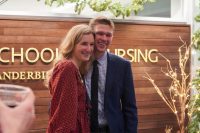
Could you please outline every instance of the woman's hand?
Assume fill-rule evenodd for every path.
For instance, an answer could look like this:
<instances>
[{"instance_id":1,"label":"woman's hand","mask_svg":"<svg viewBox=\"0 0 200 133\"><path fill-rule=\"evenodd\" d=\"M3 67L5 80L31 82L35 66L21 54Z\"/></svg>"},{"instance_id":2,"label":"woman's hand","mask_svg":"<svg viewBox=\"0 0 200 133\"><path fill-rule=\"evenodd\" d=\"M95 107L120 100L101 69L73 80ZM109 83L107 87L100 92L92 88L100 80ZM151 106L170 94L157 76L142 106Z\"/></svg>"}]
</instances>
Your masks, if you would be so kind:
<instances>
[{"instance_id":1,"label":"woman's hand","mask_svg":"<svg viewBox=\"0 0 200 133\"><path fill-rule=\"evenodd\" d=\"M35 97L32 91L32 89L26 98L26 99L17 106L13 108L11 108L7 106L0 100L0 128L2 133L26 133L30 127L32 123L35 118L35 110L34 105Z\"/></svg>"}]
</instances>

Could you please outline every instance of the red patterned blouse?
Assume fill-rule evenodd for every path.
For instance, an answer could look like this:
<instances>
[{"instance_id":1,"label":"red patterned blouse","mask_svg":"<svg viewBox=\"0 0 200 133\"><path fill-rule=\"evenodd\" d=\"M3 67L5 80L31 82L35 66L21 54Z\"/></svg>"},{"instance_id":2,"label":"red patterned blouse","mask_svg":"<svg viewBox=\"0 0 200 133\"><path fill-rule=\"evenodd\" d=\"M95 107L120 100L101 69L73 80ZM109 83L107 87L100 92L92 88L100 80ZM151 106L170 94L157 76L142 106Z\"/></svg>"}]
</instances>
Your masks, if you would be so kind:
<instances>
[{"instance_id":1,"label":"red patterned blouse","mask_svg":"<svg viewBox=\"0 0 200 133\"><path fill-rule=\"evenodd\" d=\"M87 111L86 94L86 90L78 70L74 64L70 61L69 60L65 60L58 63L55 68L49 83L50 88L50 92L52 96L51 106L50 111L50 115L48 127L46 133L90 133L89 125L89 121Z\"/></svg>"}]
</instances>

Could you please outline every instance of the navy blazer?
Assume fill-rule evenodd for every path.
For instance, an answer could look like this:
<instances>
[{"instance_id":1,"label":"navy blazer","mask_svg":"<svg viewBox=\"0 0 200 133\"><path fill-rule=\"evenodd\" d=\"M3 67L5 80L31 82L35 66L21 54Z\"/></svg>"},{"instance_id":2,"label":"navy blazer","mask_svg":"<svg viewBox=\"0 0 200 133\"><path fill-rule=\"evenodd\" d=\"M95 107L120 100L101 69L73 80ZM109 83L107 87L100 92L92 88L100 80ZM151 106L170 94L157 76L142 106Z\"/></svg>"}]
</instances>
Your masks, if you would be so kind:
<instances>
[{"instance_id":1,"label":"navy blazer","mask_svg":"<svg viewBox=\"0 0 200 133\"><path fill-rule=\"evenodd\" d=\"M122 58L110 53L108 53L108 61L107 68L106 81L105 90L104 103L105 115L107 119L110 131L110 133L137 133L137 126L138 122L137 115L137 110L135 96L133 80L130 62Z\"/></svg>"}]
</instances>

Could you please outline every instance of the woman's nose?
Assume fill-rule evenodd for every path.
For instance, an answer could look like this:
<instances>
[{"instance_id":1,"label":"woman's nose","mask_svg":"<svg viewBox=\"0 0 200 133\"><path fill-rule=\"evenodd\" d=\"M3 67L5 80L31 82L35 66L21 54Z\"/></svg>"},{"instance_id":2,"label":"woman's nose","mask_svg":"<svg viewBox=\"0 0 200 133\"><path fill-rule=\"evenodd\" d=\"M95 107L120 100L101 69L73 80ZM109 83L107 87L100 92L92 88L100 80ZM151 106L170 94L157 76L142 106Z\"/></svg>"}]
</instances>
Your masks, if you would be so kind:
<instances>
[{"instance_id":1,"label":"woman's nose","mask_svg":"<svg viewBox=\"0 0 200 133\"><path fill-rule=\"evenodd\" d=\"M92 50L93 52L93 46L90 45L90 43L87 47L87 51L91 52Z\"/></svg>"}]
</instances>

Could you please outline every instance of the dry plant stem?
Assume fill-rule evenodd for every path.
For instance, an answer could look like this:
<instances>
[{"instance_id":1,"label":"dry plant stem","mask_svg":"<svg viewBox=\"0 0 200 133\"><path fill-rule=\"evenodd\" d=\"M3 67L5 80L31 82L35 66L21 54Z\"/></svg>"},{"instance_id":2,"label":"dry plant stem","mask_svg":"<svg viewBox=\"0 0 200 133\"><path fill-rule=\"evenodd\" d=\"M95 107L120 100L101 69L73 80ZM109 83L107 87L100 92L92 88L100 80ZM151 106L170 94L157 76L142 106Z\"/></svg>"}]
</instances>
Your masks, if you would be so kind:
<instances>
[{"instance_id":1,"label":"dry plant stem","mask_svg":"<svg viewBox=\"0 0 200 133\"><path fill-rule=\"evenodd\" d=\"M189 95L191 89L191 85L190 82L187 86L187 81L189 77L189 74L186 74L185 69L189 58L190 50L191 46L187 46L187 44L180 38L183 44L179 49L178 51L179 53L179 65L180 73L181 74L177 73L176 69L173 69L170 61L163 55L159 53L166 61L167 63L166 70L161 69L162 72L172 80L172 82L169 88L168 88L170 96L169 94L168 98L165 93L158 87L148 73L145 74L148 75L144 77L149 80L154 87L157 92L163 100L176 116L177 122L179 126L179 131L177 132L184 133L185 133L186 129L185 121L186 119L186 111L188 107ZM177 106L177 100L180 105L180 107ZM171 131L169 130L164 130L167 131ZM181 50L184 49L184 51ZM180 111L179 113L177 112Z\"/></svg>"},{"instance_id":2,"label":"dry plant stem","mask_svg":"<svg viewBox=\"0 0 200 133\"><path fill-rule=\"evenodd\" d=\"M171 133L172 131L172 127L168 126L166 126L165 131L165 133Z\"/></svg>"}]
</instances>

